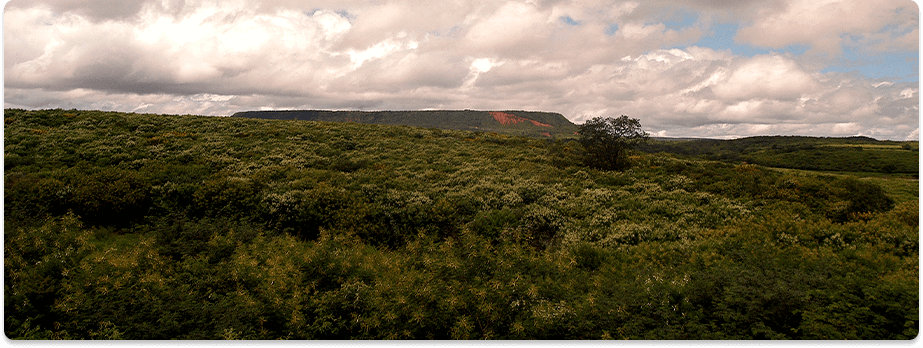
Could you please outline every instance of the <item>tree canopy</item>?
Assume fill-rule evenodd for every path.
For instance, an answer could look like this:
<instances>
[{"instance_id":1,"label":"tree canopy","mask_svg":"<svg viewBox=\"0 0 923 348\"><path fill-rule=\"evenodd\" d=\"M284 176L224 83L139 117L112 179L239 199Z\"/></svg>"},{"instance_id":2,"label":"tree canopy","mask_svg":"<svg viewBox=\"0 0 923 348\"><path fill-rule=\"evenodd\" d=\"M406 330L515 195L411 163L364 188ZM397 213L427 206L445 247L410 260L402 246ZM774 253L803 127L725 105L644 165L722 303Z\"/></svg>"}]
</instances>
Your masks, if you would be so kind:
<instances>
[{"instance_id":1,"label":"tree canopy","mask_svg":"<svg viewBox=\"0 0 923 348\"><path fill-rule=\"evenodd\" d=\"M649 134L643 131L639 120L623 115L617 118L605 117L596 117L579 126L579 141L584 147L586 151L585 160L586 164L593 167L609 170L620 170L629 168L628 153L633 149L647 141Z\"/></svg>"}]
</instances>

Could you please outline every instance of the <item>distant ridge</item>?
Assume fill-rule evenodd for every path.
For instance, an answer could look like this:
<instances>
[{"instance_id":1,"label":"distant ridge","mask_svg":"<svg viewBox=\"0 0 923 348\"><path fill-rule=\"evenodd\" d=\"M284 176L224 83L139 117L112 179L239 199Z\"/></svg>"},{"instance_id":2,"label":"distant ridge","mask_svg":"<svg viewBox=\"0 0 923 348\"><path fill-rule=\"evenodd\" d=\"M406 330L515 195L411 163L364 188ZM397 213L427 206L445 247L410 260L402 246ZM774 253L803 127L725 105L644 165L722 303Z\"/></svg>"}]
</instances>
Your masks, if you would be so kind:
<instances>
[{"instance_id":1,"label":"distant ridge","mask_svg":"<svg viewBox=\"0 0 923 348\"><path fill-rule=\"evenodd\" d=\"M538 137L572 137L577 130L577 126L558 113L529 111L434 110L414 111L341 111L319 110L274 110L272 111L247 111L234 113L232 117L264 119L339 122L350 122L368 124L402 125L419 127L489 132Z\"/></svg>"}]
</instances>

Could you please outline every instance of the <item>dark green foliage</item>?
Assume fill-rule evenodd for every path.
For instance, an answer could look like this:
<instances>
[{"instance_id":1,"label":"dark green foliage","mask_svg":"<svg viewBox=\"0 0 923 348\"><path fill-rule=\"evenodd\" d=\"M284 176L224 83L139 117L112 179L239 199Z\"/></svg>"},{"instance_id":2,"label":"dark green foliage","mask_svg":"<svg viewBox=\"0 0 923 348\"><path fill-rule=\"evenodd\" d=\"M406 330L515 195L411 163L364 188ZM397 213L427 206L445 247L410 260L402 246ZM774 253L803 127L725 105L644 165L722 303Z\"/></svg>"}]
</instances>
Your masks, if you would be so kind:
<instances>
[{"instance_id":1,"label":"dark green foliage","mask_svg":"<svg viewBox=\"0 0 923 348\"><path fill-rule=\"evenodd\" d=\"M514 222L519 220L522 213L508 208L497 210L493 210L477 213L474 218L466 227L472 231L486 238L493 240L500 240L509 229L514 227Z\"/></svg>"},{"instance_id":2,"label":"dark green foliage","mask_svg":"<svg viewBox=\"0 0 923 348\"><path fill-rule=\"evenodd\" d=\"M110 225L124 227L144 217L151 205L151 198L149 194L149 184L137 172L114 168L104 168L92 174L86 172L91 170L84 167L76 167L41 175L30 175L19 172L6 176L7 216L23 220L51 215L58 215L67 211L72 211L80 216L85 223L93 225Z\"/></svg>"},{"instance_id":3,"label":"dark green foliage","mask_svg":"<svg viewBox=\"0 0 923 348\"><path fill-rule=\"evenodd\" d=\"M13 226L6 224L4 231L4 306L7 317L3 319L5 334L11 338L26 336L30 339L68 339L65 332L61 332L55 327L55 323L61 321L64 314L55 308L57 304L68 291L65 285L72 279L77 267L93 251L93 247L88 243L89 235L73 215L68 214L62 217L48 218L38 222L37 226Z\"/></svg>"},{"instance_id":4,"label":"dark green foliage","mask_svg":"<svg viewBox=\"0 0 923 348\"><path fill-rule=\"evenodd\" d=\"M606 262L606 252L602 249L589 244L581 244L573 249L574 259L578 267L589 270L596 270Z\"/></svg>"},{"instance_id":5,"label":"dark green foliage","mask_svg":"<svg viewBox=\"0 0 923 348\"><path fill-rule=\"evenodd\" d=\"M10 339L789 339L914 339L919 325L919 215L917 182L898 178L857 178L648 154L633 156L631 169L615 172L582 165L583 144L480 132L367 124L151 115L59 110L5 110L5 171L4 330Z\"/></svg>"},{"instance_id":6,"label":"dark green foliage","mask_svg":"<svg viewBox=\"0 0 923 348\"><path fill-rule=\"evenodd\" d=\"M648 134L642 130L639 120L630 118L624 115L617 118L607 118L597 117L587 121L579 127L579 141L585 150L584 161L588 166L608 170L623 170L631 166L628 158L630 151L647 141Z\"/></svg>"},{"instance_id":7,"label":"dark green foliage","mask_svg":"<svg viewBox=\"0 0 923 348\"><path fill-rule=\"evenodd\" d=\"M192 213L197 216L236 218L242 218L250 215L252 211L256 210L258 203L257 199L258 185L252 178L230 177L218 174L199 184L196 190L192 192Z\"/></svg>"},{"instance_id":8,"label":"dark green foliage","mask_svg":"<svg viewBox=\"0 0 923 348\"><path fill-rule=\"evenodd\" d=\"M70 188L63 182L57 178L40 177L23 173L12 173L5 176L4 188L5 192L5 220L11 221L37 220L52 215L59 215L65 211Z\"/></svg>"},{"instance_id":9,"label":"dark green foliage","mask_svg":"<svg viewBox=\"0 0 923 348\"><path fill-rule=\"evenodd\" d=\"M851 177L828 176L800 176L784 175L779 172L749 164L740 165L718 164L707 167L692 165L686 161L673 161L662 167L665 172L679 174L691 180L684 188L688 190L704 191L727 196L748 199L780 200L808 207L811 213L819 214L839 222L860 218L870 213L887 211L894 207L894 200L887 195L881 187L867 181ZM675 185L669 182L664 182L660 185L668 186Z\"/></svg>"},{"instance_id":10,"label":"dark green foliage","mask_svg":"<svg viewBox=\"0 0 923 348\"><path fill-rule=\"evenodd\" d=\"M330 167L335 170L343 172L354 172L361 169L365 168L371 163L367 160L363 160L355 161L343 158L338 158L333 161Z\"/></svg>"},{"instance_id":11,"label":"dark green foliage","mask_svg":"<svg viewBox=\"0 0 923 348\"><path fill-rule=\"evenodd\" d=\"M250 241L257 235L259 230L248 224L242 223L234 223L221 219L211 219L207 218L197 221L190 221L187 217L179 216L173 216L153 221L148 225L139 226L134 233L141 233L153 236L160 254L179 262L184 258L194 258L204 253L208 258L209 262L214 263L227 259L234 252L234 245L209 245L210 241L217 236L230 234L234 236L235 241L245 243Z\"/></svg>"},{"instance_id":12,"label":"dark green foliage","mask_svg":"<svg viewBox=\"0 0 923 348\"><path fill-rule=\"evenodd\" d=\"M845 211L845 216L837 216L836 219L841 221L848 217L860 214L865 214L890 210L894 206L894 202L891 198L887 196L882 188L876 185L853 178L848 178L840 180L840 185L845 192L842 196L847 200L847 205Z\"/></svg>"},{"instance_id":13,"label":"dark green foliage","mask_svg":"<svg viewBox=\"0 0 923 348\"><path fill-rule=\"evenodd\" d=\"M72 174L73 180L72 184L73 188L69 198L72 203L71 207L76 214L82 217L85 222L94 225L110 225L123 227L145 216L150 205L149 184L136 172L109 167L101 169L100 171L87 176Z\"/></svg>"},{"instance_id":14,"label":"dark green foliage","mask_svg":"<svg viewBox=\"0 0 923 348\"><path fill-rule=\"evenodd\" d=\"M548 156L552 164L560 168L571 166L577 166L582 164L585 156L585 150L579 142L572 140L565 141L555 140L548 145Z\"/></svg>"}]
</instances>

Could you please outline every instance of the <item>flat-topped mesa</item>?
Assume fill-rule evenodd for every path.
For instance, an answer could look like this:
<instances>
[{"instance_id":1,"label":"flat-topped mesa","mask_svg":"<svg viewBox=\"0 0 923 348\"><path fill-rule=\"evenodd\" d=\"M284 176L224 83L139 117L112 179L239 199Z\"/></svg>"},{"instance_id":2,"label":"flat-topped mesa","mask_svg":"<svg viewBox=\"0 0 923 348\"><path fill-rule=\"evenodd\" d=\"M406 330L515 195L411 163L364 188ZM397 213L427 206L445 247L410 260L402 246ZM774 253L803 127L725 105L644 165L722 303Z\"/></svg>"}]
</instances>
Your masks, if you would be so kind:
<instances>
[{"instance_id":1,"label":"flat-topped mesa","mask_svg":"<svg viewBox=\"0 0 923 348\"><path fill-rule=\"evenodd\" d=\"M545 138L573 138L578 127L560 114L551 112L506 110L500 111L460 110L375 111L293 110L277 110L273 111L246 111L235 113L232 117L285 120L295 120L337 122L349 122L369 124L400 125L420 127L491 132Z\"/></svg>"},{"instance_id":2,"label":"flat-topped mesa","mask_svg":"<svg viewBox=\"0 0 923 348\"><path fill-rule=\"evenodd\" d=\"M536 126L549 127L553 127L553 126L533 120L502 112L495 112L493 111L489 114L500 123L503 125L512 125L527 121L530 122Z\"/></svg>"}]
</instances>

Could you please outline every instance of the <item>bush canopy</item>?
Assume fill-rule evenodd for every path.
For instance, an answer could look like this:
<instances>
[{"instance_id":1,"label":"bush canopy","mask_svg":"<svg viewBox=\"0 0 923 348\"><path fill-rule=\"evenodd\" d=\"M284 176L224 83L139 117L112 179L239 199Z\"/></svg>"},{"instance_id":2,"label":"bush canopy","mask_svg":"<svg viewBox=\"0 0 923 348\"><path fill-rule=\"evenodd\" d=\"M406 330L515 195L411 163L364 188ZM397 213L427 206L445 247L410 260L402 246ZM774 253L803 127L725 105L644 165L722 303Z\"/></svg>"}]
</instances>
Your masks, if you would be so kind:
<instances>
[{"instance_id":1,"label":"bush canopy","mask_svg":"<svg viewBox=\"0 0 923 348\"><path fill-rule=\"evenodd\" d=\"M628 153L633 149L647 141L649 134L643 131L639 120L623 115L617 118L610 118L596 117L586 122L578 128L579 142L585 147L585 162L588 166L608 170L621 170L629 168Z\"/></svg>"}]
</instances>

